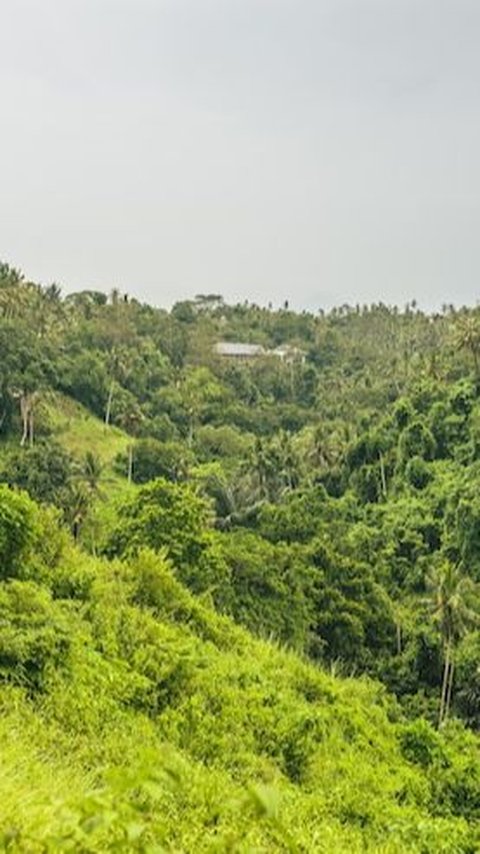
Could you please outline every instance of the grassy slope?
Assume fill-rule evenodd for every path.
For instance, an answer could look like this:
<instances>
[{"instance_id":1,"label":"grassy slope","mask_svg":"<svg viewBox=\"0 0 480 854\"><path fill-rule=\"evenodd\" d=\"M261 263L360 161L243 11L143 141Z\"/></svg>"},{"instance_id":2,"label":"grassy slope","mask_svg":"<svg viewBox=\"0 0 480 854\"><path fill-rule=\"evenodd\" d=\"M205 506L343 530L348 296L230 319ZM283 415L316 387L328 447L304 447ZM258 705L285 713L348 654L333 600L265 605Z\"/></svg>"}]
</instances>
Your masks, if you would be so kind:
<instances>
[{"instance_id":1,"label":"grassy slope","mask_svg":"<svg viewBox=\"0 0 480 854\"><path fill-rule=\"evenodd\" d=\"M11 851L162 851L207 852L212 851L417 852L478 850L476 829L432 797L438 773L408 761L401 752L402 725L396 722L396 710L379 686L364 680L341 680L317 669L292 654L255 639L181 588L161 559L144 554L131 566L103 563L69 552L56 572L89 578L90 593L82 606L57 600L51 606L68 620L72 648L63 670L50 673L45 692L32 701L6 686L0 691L0 760L2 768L0 833ZM439 742L444 765L459 763L451 744ZM472 738L464 760L478 765L478 745Z\"/></svg>"},{"instance_id":2,"label":"grassy slope","mask_svg":"<svg viewBox=\"0 0 480 854\"><path fill-rule=\"evenodd\" d=\"M73 649L63 671L50 673L46 691L33 699L8 685L0 688L0 849L16 852L101 851L268 852L272 851L331 852L473 852L480 849L480 835L474 822L468 823L439 791L439 766L424 768L406 759L401 750L402 728L395 709L380 687L366 680L339 680L273 645L258 641L195 599L176 582L158 559L145 559L129 570L70 552L56 571L67 578L85 576L93 586L83 604L57 601L54 605L68 616ZM58 441L79 459L90 449L100 457L110 480L115 456L126 449L129 438L116 428L107 429L76 402L54 395L46 404L46 415ZM464 755L442 740L439 750L448 774L467 779L480 757L477 743L473 738ZM135 578L142 578L150 592L142 607L135 600ZM114 478L114 494L126 483Z\"/></svg>"},{"instance_id":3,"label":"grassy slope","mask_svg":"<svg viewBox=\"0 0 480 854\"><path fill-rule=\"evenodd\" d=\"M76 458L83 458L88 451L94 453L111 472L111 466L116 455L126 451L130 440L129 436L116 426L107 427L78 402L56 393L51 393L44 403L44 414L56 439Z\"/></svg>"}]
</instances>

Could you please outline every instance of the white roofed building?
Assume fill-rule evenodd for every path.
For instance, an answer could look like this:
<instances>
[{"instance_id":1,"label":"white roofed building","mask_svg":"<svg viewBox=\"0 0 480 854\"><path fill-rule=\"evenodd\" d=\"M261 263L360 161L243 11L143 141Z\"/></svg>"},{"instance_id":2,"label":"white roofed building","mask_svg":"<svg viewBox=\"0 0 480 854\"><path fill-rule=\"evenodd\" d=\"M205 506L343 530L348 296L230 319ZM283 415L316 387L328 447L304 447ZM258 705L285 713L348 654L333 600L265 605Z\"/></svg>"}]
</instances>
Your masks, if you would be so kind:
<instances>
[{"instance_id":1,"label":"white roofed building","mask_svg":"<svg viewBox=\"0 0 480 854\"><path fill-rule=\"evenodd\" d=\"M261 345L236 342L219 342L214 345L214 352L220 357L242 360L253 359L266 355L268 351Z\"/></svg>"},{"instance_id":2,"label":"white roofed building","mask_svg":"<svg viewBox=\"0 0 480 854\"><path fill-rule=\"evenodd\" d=\"M299 362L304 363L306 358L306 352L299 348L288 344L278 346L271 353L281 359L281 361L288 363L295 362Z\"/></svg>"}]
</instances>

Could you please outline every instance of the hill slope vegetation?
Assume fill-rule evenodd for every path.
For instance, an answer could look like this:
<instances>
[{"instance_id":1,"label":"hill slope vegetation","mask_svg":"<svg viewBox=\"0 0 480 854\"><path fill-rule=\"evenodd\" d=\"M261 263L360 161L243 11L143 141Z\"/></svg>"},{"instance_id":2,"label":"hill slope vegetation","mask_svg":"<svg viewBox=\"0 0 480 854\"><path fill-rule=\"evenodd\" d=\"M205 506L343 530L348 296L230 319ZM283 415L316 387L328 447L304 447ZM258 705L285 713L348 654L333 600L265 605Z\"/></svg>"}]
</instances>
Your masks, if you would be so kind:
<instances>
[{"instance_id":1,"label":"hill slope vegetation","mask_svg":"<svg viewBox=\"0 0 480 854\"><path fill-rule=\"evenodd\" d=\"M479 849L480 601L480 508L477 489L480 454L480 320L477 310L447 308L430 318L409 304L402 312L383 305L347 307L317 316L248 305L229 306L213 295L178 304L168 313L120 295L85 291L62 299L60 289L28 283L17 270L0 264L0 680L3 848L12 851L475 851ZM215 354L218 341L253 343L264 348L246 359Z\"/></svg>"}]
</instances>

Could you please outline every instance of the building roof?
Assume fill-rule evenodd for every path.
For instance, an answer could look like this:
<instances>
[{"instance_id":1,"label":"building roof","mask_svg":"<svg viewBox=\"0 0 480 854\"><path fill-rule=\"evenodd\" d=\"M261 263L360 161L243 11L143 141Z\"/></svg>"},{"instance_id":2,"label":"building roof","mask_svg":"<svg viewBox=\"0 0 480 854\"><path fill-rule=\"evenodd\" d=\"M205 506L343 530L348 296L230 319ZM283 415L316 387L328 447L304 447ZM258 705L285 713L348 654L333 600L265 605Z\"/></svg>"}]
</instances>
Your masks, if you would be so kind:
<instances>
[{"instance_id":1,"label":"building roof","mask_svg":"<svg viewBox=\"0 0 480 854\"><path fill-rule=\"evenodd\" d=\"M240 357L255 357L264 355L266 351L262 345L234 342L218 342L214 347L215 352L219 355L223 356Z\"/></svg>"},{"instance_id":2,"label":"building roof","mask_svg":"<svg viewBox=\"0 0 480 854\"><path fill-rule=\"evenodd\" d=\"M281 357L288 356L302 356L306 355L305 351L295 346L288 344L284 344L277 347L273 350L272 353Z\"/></svg>"}]
</instances>

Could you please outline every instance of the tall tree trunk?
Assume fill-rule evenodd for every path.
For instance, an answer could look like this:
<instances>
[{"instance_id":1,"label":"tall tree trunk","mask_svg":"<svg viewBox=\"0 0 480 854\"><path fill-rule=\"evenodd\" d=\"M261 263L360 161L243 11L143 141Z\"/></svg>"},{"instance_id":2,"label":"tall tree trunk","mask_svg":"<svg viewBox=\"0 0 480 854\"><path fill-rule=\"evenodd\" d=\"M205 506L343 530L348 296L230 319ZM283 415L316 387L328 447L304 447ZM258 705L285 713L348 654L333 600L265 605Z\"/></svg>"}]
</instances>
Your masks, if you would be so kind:
<instances>
[{"instance_id":1,"label":"tall tree trunk","mask_svg":"<svg viewBox=\"0 0 480 854\"><path fill-rule=\"evenodd\" d=\"M29 440L29 444L31 448L34 443L34 408L32 404L29 413L28 422Z\"/></svg>"},{"instance_id":2,"label":"tall tree trunk","mask_svg":"<svg viewBox=\"0 0 480 854\"><path fill-rule=\"evenodd\" d=\"M22 393L20 396L20 410L22 422L22 434L20 442L20 446L23 447L28 439L29 429L29 409L28 396Z\"/></svg>"},{"instance_id":3,"label":"tall tree trunk","mask_svg":"<svg viewBox=\"0 0 480 854\"><path fill-rule=\"evenodd\" d=\"M109 426L111 418L111 411L113 398L114 386L114 381L112 380L109 390L105 414L105 426Z\"/></svg>"},{"instance_id":4,"label":"tall tree trunk","mask_svg":"<svg viewBox=\"0 0 480 854\"><path fill-rule=\"evenodd\" d=\"M443 672L441 696L438 725L441 726L444 720L447 695L448 689L450 670L450 653L451 655L450 646L451 648L450 640L447 640L445 650L445 659Z\"/></svg>"},{"instance_id":5,"label":"tall tree trunk","mask_svg":"<svg viewBox=\"0 0 480 854\"><path fill-rule=\"evenodd\" d=\"M131 442L128 447L128 471L127 475L128 477L128 481L129 485L132 481L133 471L133 445Z\"/></svg>"},{"instance_id":6,"label":"tall tree trunk","mask_svg":"<svg viewBox=\"0 0 480 854\"><path fill-rule=\"evenodd\" d=\"M195 432L195 413L191 408L188 413L189 419L188 425L187 444L188 447L191 448L193 444Z\"/></svg>"},{"instance_id":7,"label":"tall tree trunk","mask_svg":"<svg viewBox=\"0 0 480 854\"><path fill-rule=\"evenodd\" d=\"M387 487L383 455L379 452L380 470L381 477L382 493L384 498L387 499Z\"/></svg>"},{"instance_id":8,"label":"tall tree trunk","mask_svg":"<svg viewBox=\"0 0 480 854\"><path fill-rule=\"evenodd\" d=\"M450 670L447 690L445 706L444 715L444 722L448 718L450 710L451 701L453 685L454 671L454 660L452 655L450 666Z\"/></svg>"}]
</instances>

